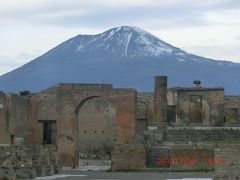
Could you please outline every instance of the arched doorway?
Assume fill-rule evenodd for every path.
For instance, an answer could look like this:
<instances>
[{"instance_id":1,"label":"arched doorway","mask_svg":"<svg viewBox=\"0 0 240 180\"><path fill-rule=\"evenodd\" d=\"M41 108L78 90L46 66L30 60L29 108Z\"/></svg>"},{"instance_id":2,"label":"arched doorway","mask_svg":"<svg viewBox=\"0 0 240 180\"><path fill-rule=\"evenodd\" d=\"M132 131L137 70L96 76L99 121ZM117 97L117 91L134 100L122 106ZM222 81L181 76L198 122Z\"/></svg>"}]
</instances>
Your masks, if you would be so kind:
<instances>
[{"instance_id":1,"label":"arched doorway","mask_svg":"<svg viewBox=\"0 0 240 180\"><path fill-rule=\"evenodd\" d=\"M101 97L90 97L81 103L77 114L78 116L78 121L79 143L79 151L80 159L109 159L110 151L113 145L116 138L116 111L111 102Z\"/></svg>"}]
</instances>

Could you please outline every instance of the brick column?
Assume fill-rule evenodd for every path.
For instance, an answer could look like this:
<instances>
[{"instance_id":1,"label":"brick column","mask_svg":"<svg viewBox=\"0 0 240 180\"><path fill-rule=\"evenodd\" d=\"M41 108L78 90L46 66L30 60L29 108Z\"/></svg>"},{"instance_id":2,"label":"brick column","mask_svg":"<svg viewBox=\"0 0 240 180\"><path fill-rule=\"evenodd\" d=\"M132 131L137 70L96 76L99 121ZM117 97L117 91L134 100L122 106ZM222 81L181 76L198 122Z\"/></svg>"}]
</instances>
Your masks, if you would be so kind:
<instances>
[{"instance_id":1,"label":"brick column","mask_svg":"<svg viewBox=\"0 0 240 180\"><path fill-rule=\"evenodd\" d=\"M155 76L155 83L154 100L154 119L153 124L156 125L167 125L167 76Z\"/></svg>"}]
</instances>

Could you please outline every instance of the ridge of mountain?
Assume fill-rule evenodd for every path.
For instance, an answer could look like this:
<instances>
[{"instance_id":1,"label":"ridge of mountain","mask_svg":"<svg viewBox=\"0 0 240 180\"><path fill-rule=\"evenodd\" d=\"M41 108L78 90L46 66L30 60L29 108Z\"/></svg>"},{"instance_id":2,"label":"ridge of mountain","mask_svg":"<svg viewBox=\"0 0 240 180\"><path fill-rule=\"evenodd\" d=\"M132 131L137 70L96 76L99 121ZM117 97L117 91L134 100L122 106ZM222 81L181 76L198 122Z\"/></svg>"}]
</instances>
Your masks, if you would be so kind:
<instances>
[{"instance_id":1,"label":"ridge of mountain","mask_svg":"<svg viewBox=\"0 0 240 180\"><path fill-rule=\"evenodd\" d=\"M6 74L0 76L0 90L11 92L16 92L27 89L36 92L54 85L58 83L70 82L75 83L111 83L116 87L136 88L139 91L153 91L153 77L156 75L167 75L169 78L169 87L178 86L191 86L193 80L200 79L205 86L222 86L226 89L226 93L233 95L240 94L240 86L237 82L240 77L240 64L227 61L219 61L201 57L186 52L165 42L146 31L137 27L129 26L120 26L95 35L78 35L62 43L46 53L30 62Z\"/></svg>"}]
</instances>

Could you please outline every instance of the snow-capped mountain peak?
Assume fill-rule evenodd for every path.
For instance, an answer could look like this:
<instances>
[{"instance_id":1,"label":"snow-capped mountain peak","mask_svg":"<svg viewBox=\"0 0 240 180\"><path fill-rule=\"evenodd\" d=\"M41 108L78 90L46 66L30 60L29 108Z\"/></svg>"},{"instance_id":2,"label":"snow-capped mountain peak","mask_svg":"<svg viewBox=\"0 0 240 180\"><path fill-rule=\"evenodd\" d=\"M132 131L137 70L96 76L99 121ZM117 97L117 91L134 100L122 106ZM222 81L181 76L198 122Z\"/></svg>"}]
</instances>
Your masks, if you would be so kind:
<instances>
[{"instance_id":1,"label":"snow-capped mountain peak","mask_svg":"<svg viewBox=\"0 0 240 180\"><path fill-rule=\"evenodd\" d=\"M165 54L176 53L180 51L183 53L183 51L168 44L151 34L144 30L137 27L131 26L120 26L122 27L117 27L106 31L97 35L87 36L88 41L80 40L77 49L76 47L76 52L82 53L86 53L91 51L94 49L102 52L97 54L102 54L106 55L106 53L109 55L126 56L130 57L149 56L154 57ZM84 36L80 36L79 39L84 39Z\"/></svg>"},{"instance_id":2,"label":"snow-capped mountain peak","mask_svg":"<svg viewBox=\"0 0 240 180\"><path fill-rule=\"evenodd\" d=\"M169 87L178 86L191 86L193 80L199 79L208 86L222 86L226 88L226 94L239 94L240 90L240 84L238 83L240 78L240 64L223 61L218 61L190 54L163 41L145 30L136 27L128 26L122 26L107 30L105 32L93 35L79 35L64 42L41 56L17 69L6 74L0 77L0 90L10 92L15 92L23 90L39 91L59 83L65 82L80 83L111 83L115 87L134 88L140 91L151 91L154 86L153 77L157 75L167 75L169 78Z\"/></svg>"}]
</instances>

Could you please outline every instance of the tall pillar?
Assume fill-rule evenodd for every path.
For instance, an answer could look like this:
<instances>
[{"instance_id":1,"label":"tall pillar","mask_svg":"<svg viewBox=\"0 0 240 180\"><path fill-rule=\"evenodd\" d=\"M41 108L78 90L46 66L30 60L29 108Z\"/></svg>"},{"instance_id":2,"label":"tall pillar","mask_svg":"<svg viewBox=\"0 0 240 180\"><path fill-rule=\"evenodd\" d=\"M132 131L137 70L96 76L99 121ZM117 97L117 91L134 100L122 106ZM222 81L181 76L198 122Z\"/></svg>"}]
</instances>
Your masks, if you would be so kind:
<instances>
[{"instance_id":1,"label":"tall pillar","mask_svg":"<svg viewBox=\"0 0 240 180\"><path fill-rule=\"evenodd\" d=\"M154 119L153 124L156 125L167 125L167 76L155 76L155 83L154 100Z\"/></svg>"}]
</instances>

